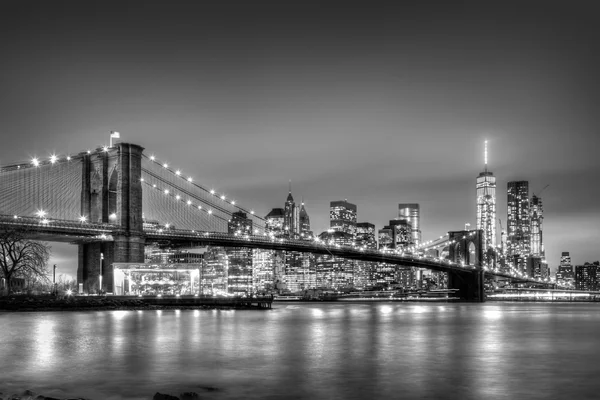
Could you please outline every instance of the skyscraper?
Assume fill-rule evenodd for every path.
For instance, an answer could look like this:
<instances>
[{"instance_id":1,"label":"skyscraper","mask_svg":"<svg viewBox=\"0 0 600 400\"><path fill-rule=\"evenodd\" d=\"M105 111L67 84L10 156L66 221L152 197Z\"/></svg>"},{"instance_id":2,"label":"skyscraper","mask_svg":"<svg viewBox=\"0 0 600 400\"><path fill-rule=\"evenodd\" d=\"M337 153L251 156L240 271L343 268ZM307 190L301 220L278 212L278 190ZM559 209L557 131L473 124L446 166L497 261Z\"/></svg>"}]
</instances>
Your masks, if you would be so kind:
<instances>
[{"instance_id":1,"label":"skyscraper","mask_svg":"<svg viewBox=\"0 0 600 400\"><path fill-rule=\"evenodd\" d=\"M393 247L398 251L402 251L407 249L414 244L412 235L414 231L409 221L402 219L389 220L389 226L392 230L393 234Z\"/></svg>"},{"instance_id":2,"label":"skyscraper","mask_svg":"<svg viewBox=\"0 0 600 400\"><path fill-rule=\"evenodd\" d=\"M265 228L268 233L272 233L274 236L278 237L284 234L285 217L284 208L273 208L265 218Z\"/></svg>"},{"instance_id":3,"label":"skyscraper","mask_svg":"<svg viewBox=\"0 0 600 400\"><path fill-rule=\"evenodd\" d=\"M289 192L284 208L284 230L291 239L299 235L300 231L299 216L299 209L297 208L292 195L291 186L291 181L290 183Z\"/></svg>"},{"instance_id":4,"label":"skyscraper","mask_svg":"<svg viewBox=\"0 0 600 400\"><path fill-rule=\"evenodd\" d=\"M574 271L571 262L570 252L562 252L558 269L556 273L556 280L557 284L570 286L574 285Z\"/></svg>"},{"instance_id":5,"label":"skyscraper","mask_svg":"<svg viewBox=\"0 0 600 400\"><path fill-rule=\"evenodd\" d=\"M341 201L334 201L330 202L330 228L336 231L344 232L350 234L354 238L356 233L357 213L357 205L350 203L346 200Z\"/></svg>"},{"instance_id":6,"label":"skyscraper","mask_svg":"<svg viewBox=\"0 0 600 400\"><path fill-rule=\"evenodd\" d=\"M488 171L487 141L485 141L484 159L485 163L484 171L479 174L476 183L477 205L477 229L483 230L484 244L486 250L490 247L495 247L496 239L496 179L492 172Z\"/></svg>"},{"instance_id":7,"label":"skyscraper","mask_svg":"<svg viewBox=\"0 0 600 400\"><path fill-rule=\"evenodd\" d=\"M531 217L529 209L529 186L528 181L512 181L507 183L507 235L508 253L510 256L519 255L526 255L530 253L531 247L531 238L530 233L531 221Z\"/></svg>"},{"instance_id":8,"label":"skyscraper","mask_svg":"<svg viewBox=\"0 0 600 400\"><path fill-rule=\"evenodd\" d=\"M309 239L313 237L310 227L310 219L305 207L304 201L303 203L302 201L299 213L299 231L301 238L305 239Z\"/></svg>"},{"instance_id":9,"label":"skyscraper","mask_svg":"<svg viewBox=\"0 0 600 400\"><path fill-rule=\"evenodd\" d=\"M398 215L398 219L406 221L411 225L412 229L411 234L412 238L412 242L416 245L420 244L421 240L420 219L420 209L419 204L415 203L403 203L398 205L399 210Z\"/></svg>"},{"instance_id":10,"label":"skyscraper","mask_svg":"<svg viewBox=\"0 0 600 400\"><path fill-rule=\"evenodd\" d=\"M375 282L375 275L377 268L377 263L365 261L358 261L355 263L354 280L354 286L357 288L362 288L374 286ZM375 232L375 225L368 222L357 223L356 239L355 243L360 248L370 249L375 250L377 247L377 242Z\"/></svg>"},{"instance_id":11,"label":"skyscraper","mask_svg":"<svg viewBox=\"0 0 600 400\"><path fill-rule=\"evenodd\" d=\"M531 199L530 206L530 221L531 225L530 229L531 239L531 254L535 256L545 257L545 252L543 244L543 214L542 199L534 194Z\"/></svg>"},{"instance_id":12,"label":"skyscraper","mask_svg":"<svg viewBox=\"0 0 600 400\"><path fill-rule=\"evenodd\" d=\"M597 262L591 263L586 262L584 265L575 266L575 290L592 291L596 291L600 289L600 262L596 261Z\"/></svg>"},{"instance_id":13,"label":"skyscraper","mask_svg":"<svg viewBox=\"0 0 600 400\"><path fill-rule=\"evenodd\" d=\"M371 223L367 222L357 223L356 240L357 246L366 248L367 249L377 249L377 241L375 235L375 225Z\"/></svg>"},{"instance_id":14,"label":"skyscraper","mask_svg":"<svg viewBox=\"0 0 600 400\"><path fill-rule=\"evenodd\" d=\"M252 290L252 280L253 276L252 267L252 249L243 247L231 247L226 250L229 264L228 269L228 292L236 294L247 293ZM228 223L228 233L239 235L252 234L252 220L248 218L245 212L239 211L233 213L232 217Z\"/></svg>"}]
</instances>

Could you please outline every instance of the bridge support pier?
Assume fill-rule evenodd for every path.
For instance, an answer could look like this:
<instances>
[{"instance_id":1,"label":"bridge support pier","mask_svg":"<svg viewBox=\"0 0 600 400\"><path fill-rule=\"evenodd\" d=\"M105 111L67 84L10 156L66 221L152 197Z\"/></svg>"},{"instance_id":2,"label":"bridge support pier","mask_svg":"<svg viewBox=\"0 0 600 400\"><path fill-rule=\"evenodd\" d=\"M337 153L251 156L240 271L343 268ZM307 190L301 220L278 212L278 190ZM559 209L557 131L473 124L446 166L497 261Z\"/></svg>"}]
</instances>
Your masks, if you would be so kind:
<instances>
[{"instance_id":1,"label":"bridge support pier","mask_svg":"<svg viewBox=\"0 0 600 400\"><path fill-rule=\"evenodd\" d=\"M485 302L484 281L484 273L480 269L472 272L453 271L448 273L448 289L459 289L458 294L462 300L474 302Z\"/></svg>"},{"instance_id":2,"label":"bridge support pier","mask_svg":"<svg viewBox=\"0 0 600 400\"><path fill-rule=\"evenodd\" d=\"M113 280L113 262L143 262L145 242L143 234L142 206L141 163L143 148L137 145L125 143L118 143L107 151L101 151L83 156L82 179L82 200L81 215L94 222L100 222L113 225L112 242L83 243L79 245L78 275L78 283L83 283L85 290L89 292L100 290L114 293ZM102 286L100 287L100 275L102 273Z\"/></svg>"},{"instance_id":3,"label":"bridge support pier","mask_svg":"<svg viewBox=\"0 0 600 400\"><path fill-rule=\"evenodd\" d=\"M113 262L144 262L144 255L145 239L140 236L133 237L123 236L115 236L113 242L103 242L80 244L79 247L78 274L77 279L79 283L83 283L84 289L87 293L93 293L102 290L109 293L113 293L115 289L113 283ZM100 275L102 275L102 285L100 288Z\"/></svg>"}]
</instances>

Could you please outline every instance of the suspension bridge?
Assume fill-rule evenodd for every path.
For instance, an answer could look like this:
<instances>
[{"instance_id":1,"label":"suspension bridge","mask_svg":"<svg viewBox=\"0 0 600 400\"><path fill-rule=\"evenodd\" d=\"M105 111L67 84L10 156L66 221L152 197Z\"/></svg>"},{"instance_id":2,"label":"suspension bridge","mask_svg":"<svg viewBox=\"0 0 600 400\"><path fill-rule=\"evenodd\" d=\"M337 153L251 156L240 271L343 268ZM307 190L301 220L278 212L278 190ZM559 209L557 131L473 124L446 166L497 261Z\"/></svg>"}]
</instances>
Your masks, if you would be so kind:
<instances>
[{"instance_id":1,"label":"suspension bridge","mask_svg":"<svg viewBox=\"0 0 600 400\"><path fill-rule=\"evenodd\" d=\"M75 154L52 155L44 159L34 159L2 166L0 170L0 228L25 230L32 239L69 242L78 245L78 282L86 286L99 277L102 257L107 270L104 273L107 290L112 288L111 265L115 263L143 263L145 246L150 243L167 241L173 244L201 245L279 250L329 255L348 259L422 268L448 273L448 286L458 290L462 299L484 301L484 277L493 276L541 284L545 283L517 275L514 271L509 273L486 268L483 264L483 241L481 231L453 231L406 254L329 244L316 239L299 240L274 237L268 230L265 219L226 196L204 186L190 174L158 159L138 145L120 142L111 147L105 146ZM252 230L243 234L228 233L228 225L235 212L243 212L251 222ZM446 248L447 256L427 255L429 249Z\"/></svg>"}]
</instances>

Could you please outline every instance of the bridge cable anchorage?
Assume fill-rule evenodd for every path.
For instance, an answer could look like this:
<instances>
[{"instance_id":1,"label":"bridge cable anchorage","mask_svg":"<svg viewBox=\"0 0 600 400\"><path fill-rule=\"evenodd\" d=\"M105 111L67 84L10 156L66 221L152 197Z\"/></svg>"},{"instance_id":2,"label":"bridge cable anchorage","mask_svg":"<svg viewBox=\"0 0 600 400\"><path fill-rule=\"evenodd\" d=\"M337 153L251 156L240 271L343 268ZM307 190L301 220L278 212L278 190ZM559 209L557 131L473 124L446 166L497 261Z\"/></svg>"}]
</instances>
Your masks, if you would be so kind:
<instances>
[{"instance_id":1,"label":"bridge cable anchorage","mask_svg":"<svg viewBox=\"0 0 600 400\"><path fill-rule=\"evenodd\" d=\"M168 163L161 163L154 155L148 156L145 154L141 154L144 158L153 163L160 166L165 170L169 172L173 175L188 182L197 188L218 198L243 212L253 215L255 219L261 220L266 222L265 218L261 217L257 215L252 211L238 205L234 200L226 199L224 195L217 194L214 190L210 190L196 183L190 175L186 178L180 169L173 170L173 169L169 167Z\"/></svg>"}]
</instances>

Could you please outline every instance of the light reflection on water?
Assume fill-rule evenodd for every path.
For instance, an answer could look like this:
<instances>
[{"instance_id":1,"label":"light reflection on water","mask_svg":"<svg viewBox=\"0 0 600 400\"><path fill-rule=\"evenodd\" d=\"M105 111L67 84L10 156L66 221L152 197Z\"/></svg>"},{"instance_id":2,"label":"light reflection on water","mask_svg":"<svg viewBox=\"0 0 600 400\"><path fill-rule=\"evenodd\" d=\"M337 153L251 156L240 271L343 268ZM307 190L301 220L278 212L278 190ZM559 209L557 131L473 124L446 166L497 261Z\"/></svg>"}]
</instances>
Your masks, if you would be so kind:
<instances>
[{"instance_id":1,"label":"light reflection on water","mask_svg":"<svg viewBox=\"0 0 600 400\"><path fill-rule=\"evenodd\" d=\"M276 309L267 311L121 311L46 313L0 313L0 392L27 388L56 397L82 396L97 400L146 399L157 391L178 394L185 391L195 391L210 399L323 399L401 398L406 399L596 399L600 390L597 378L600 368L600 304L426 304L380 303L362 304L326 303L296 304L276 304ZM220 391L206 392L203 387L218 387Z\"/></svg>"}]
</instances>

